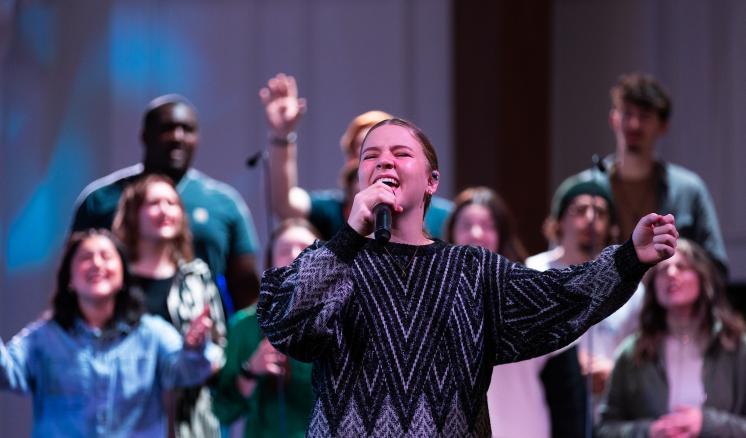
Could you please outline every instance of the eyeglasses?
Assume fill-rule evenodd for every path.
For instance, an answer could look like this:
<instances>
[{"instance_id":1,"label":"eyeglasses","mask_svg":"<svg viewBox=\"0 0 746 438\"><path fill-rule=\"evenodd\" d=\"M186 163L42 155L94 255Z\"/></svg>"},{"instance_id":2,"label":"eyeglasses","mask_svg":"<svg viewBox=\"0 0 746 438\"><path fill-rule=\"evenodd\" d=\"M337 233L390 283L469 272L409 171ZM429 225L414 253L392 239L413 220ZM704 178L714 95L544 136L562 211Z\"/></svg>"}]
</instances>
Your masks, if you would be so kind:
<instances>
[{"instance_id":1,"label":"eyeglasses","mask_svg":"<svg viewBox=\"0 0 746 438\"><path fill-rule=\"evenodd\" d=\"M599 219L609 219L609 211L607 208L595 205L583 204L574 204L567 207L567 212L570 216L577 217L581 217L588 216L589 212L593 214L594 218Z\"/></svg>"}]
</instances>

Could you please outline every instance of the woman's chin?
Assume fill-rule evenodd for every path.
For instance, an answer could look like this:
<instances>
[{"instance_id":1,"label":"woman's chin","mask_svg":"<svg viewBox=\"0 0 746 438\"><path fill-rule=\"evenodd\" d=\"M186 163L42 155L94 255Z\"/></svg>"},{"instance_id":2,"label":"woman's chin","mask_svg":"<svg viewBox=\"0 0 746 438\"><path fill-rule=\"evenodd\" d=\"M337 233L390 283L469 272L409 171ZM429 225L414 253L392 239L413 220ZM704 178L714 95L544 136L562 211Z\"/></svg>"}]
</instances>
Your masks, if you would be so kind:
<instances>
[{"instance_id":1,"label":"woman's chin","mask_svg":"<svg viewBox=\"0 0 746 438\"><path fill-rule=\"evenodd\" d=\"M111 287L105 286L100 286L102 287L97 287L79 294L79 298L91 302L99 302L108 300L115 296L118 291L118 288Z\"/></svg>"}]
</instances>

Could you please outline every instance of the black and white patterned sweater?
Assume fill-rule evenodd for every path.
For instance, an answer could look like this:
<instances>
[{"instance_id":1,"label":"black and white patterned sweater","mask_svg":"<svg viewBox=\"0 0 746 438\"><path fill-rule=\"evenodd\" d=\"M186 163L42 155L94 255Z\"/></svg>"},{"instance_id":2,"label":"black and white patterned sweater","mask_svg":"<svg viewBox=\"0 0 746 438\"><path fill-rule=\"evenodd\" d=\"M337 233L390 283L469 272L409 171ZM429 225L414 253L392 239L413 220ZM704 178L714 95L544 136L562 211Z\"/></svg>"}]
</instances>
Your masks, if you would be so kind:
<instances>
[{"instance_id":1,"label":"black and white patterned sweater","mask_svg":"<svg viewBox=\"0 0 746 438\"><path fill-rule=\"evenodd\" d=\"M487 437L490 433L486 394L493 365L526 359L551 352L572 342L590 327L617 309L631 296L647 267L639 262L631 243L605 249L596 261L560 270L534 271L481 248L450 245L440 241L421 247L390 243L384 247L346 227L325 244L318 241L306 250L289 267L270 269L263 276L257 312L262 329L275 348L301 361L313 361L313 385L317 396L307 436L446 437L466 436Z\"/></svg>"}]
</instances>

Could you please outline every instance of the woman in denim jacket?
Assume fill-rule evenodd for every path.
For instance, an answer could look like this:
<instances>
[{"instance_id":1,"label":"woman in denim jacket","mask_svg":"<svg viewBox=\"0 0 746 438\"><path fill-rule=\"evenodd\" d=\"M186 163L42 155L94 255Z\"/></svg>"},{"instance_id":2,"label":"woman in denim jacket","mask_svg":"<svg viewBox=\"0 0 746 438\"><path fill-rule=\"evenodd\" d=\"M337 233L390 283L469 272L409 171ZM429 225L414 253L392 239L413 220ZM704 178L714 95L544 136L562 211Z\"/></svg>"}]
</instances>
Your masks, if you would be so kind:
<instances>
[{"instance_id":1,"label":"woman in denim jacket","mask_svg":"<svg viewBox=\"0 0 746 438\"><path fill-rule=\"evenodd\" d=\"M163 436L166 432L166 421L161 395L163 390L202 382L211 373L211 363L208 357L215 346L205 340L212 323L206 311L194 321L183 340L176 330L160 318L142 315L142 301L130 291L130 279L125 258L110 232L91 230L73 234L67 244L57 278L57 287L53 297L51 310L39 320L28 325L6 345L0 341L0 388L20 393L30 393L33 398L33 436L77 436L138 437Z\"/></svg>"}]
</instances>

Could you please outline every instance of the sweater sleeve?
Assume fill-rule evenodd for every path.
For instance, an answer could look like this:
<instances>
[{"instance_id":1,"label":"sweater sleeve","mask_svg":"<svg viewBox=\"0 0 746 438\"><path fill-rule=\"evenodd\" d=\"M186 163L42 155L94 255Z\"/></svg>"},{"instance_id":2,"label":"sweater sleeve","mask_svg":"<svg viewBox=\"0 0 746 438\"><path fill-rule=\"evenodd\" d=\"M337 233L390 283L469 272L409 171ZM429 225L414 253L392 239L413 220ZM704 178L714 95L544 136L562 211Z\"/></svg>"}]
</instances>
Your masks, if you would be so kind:
<instances>
[{"instance_id":1,"label":"sweater sleeve","mask_svg":"<svg viewBox=\"0 0 746 438\"><path fill-rule=\"evenodd\" d=\"M648 267L638 260L632 242L628 241L624 245L605 248L595 261L562 269L552 269L540 272L507 261L503 258L495 255L489 256L484 270L488 318L491 323L494 355L493 364L514 362L542 355L557 350L576 339L592 326L611 314L628 300Z\"/></svg>"},{"instance_id":2,"label":"sweater sleeve","mask_svg":"<svg viewBox=\"0 0 746 438\"><path fill-rule=\"evenodd\" d=\"M343 321L342 312L353 291L352 261L368 240L346 224L327 244L317 242L303 252L290 266L270 269L263 274L257 311L260 326L271 343L280 351L299 360L309 362L328 352L333 342L341 342Z\"/></svg>"}]
</instances>

